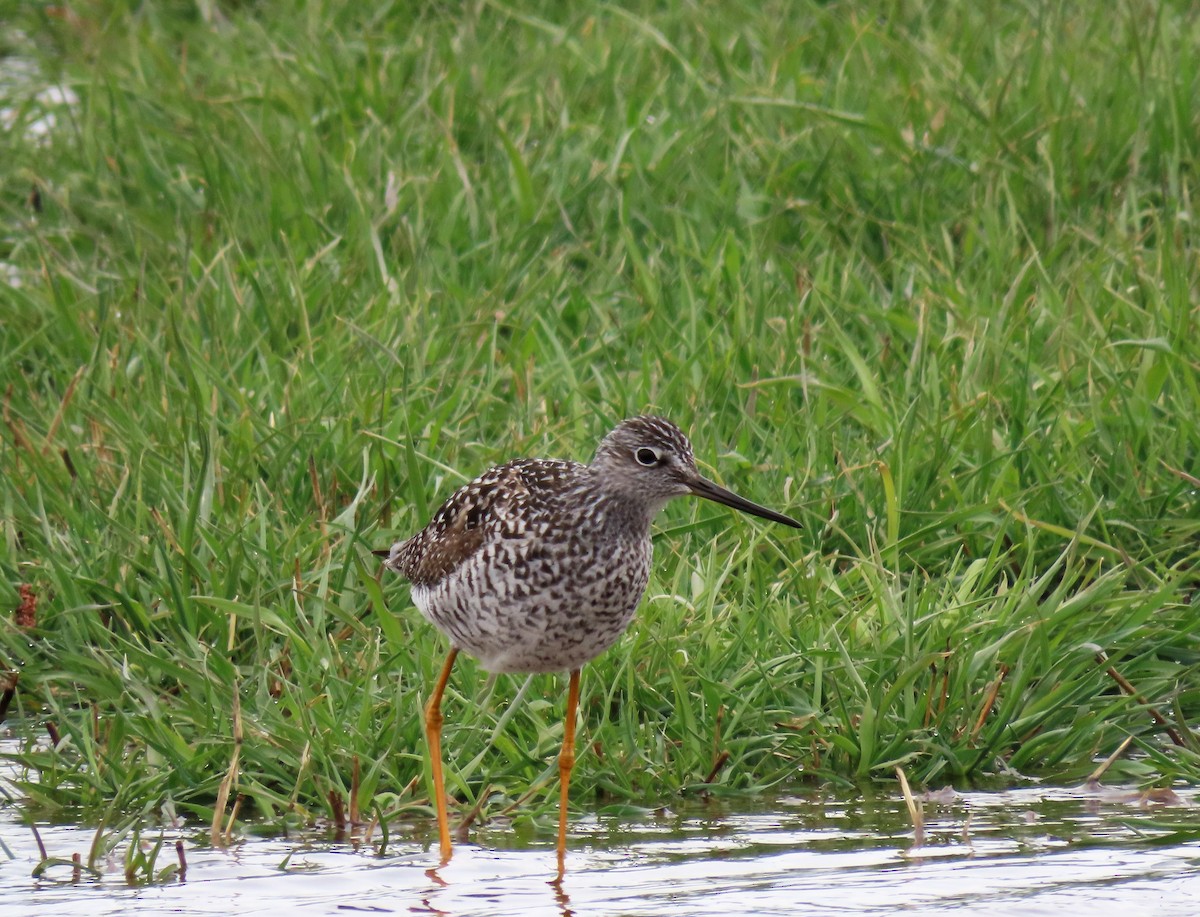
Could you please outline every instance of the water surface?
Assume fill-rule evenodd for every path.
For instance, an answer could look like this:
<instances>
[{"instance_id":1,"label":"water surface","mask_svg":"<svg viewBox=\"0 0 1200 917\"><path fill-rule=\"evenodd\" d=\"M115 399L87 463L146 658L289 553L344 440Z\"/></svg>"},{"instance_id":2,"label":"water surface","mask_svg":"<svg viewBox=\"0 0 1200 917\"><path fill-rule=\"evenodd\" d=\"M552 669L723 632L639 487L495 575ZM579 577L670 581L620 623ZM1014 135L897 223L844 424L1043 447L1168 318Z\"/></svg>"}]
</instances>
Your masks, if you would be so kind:
<instances>
[{"instance_id":1,"label":"water surface","mask_svg":"<svg viewBox=\"0 0 1200 917\"><path fill-rule=\"evenodd\" d=\"M925 834L920 845L900 796L842 798L817 792L771 798L677 799L656 812L575 808L566 880L560 893L549 882L555 866L552 819L533 835L497 821L476 829L447 866L438 870L433 822L397 825L382 853L378 831L368 844L334 839L318 831L285 838L242 837L226 849L211 847L201 824L168 829L159 865L174 863L173 842L183 839L188 863L187 878L134 888L125 883L122 843L98 877L73 878L70 866L55 866L39 879L31 874L41 858L32 832L13 803L0 808L0 917L37 913L89 915L340 913L604 915L867 914L1048 914L1194 915L1200 912L1200 842L1167 836L1165 826L1194 824L1197 794L1183 790L1161 802L1144 800L1131 788L1030 786L993 792L939 793L925 800ZM88 855L95 828L40 824L39 831L50 856Z\"/></svg>"}]
</instances>

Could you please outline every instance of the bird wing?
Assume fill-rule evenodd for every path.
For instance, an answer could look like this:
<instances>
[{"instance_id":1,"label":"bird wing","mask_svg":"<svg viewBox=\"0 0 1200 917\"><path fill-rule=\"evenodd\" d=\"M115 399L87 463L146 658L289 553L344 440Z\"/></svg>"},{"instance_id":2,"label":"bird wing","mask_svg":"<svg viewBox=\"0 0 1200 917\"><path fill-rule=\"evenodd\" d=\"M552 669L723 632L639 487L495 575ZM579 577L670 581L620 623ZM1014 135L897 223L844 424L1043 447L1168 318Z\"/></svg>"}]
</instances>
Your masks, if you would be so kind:
<instances>
[{"instance_id":1,"label":"bird wing","mask_svg":"<svg viewBox=\"0 0 1200 917\"><path fill-rule=\"evenodd\" d=\"M548 488L579 467L573 463L554 461L518 460L491 469L453 493L438 510L425 528L407 540L393 546L385 563L390 568L402 574L416 585L430 585L447 576L483 547L491 539L505 537L522 537L529 509L543 500Z\"/></svg>"}]
</instances>

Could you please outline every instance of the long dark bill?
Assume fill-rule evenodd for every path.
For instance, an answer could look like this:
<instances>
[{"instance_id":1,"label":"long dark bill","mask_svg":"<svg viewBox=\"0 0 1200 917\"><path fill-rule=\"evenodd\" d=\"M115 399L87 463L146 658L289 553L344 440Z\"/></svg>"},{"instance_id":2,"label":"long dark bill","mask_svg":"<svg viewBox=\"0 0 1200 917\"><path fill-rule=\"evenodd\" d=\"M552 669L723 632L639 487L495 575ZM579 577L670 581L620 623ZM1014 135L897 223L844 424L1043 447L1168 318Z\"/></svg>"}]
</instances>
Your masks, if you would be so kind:
<instances>
[{"instance_id":1,"label":"long dark bill","mask_svg":"<svg viewBox=\"0 0 1200 917\"><path fill-rule=\"evenodd\" d=\"M689 485L692 493L698 496L756 516L798 528L802 527L800 523L789 517L748 500L704 478L700 477Z\"/></svg>"}]
</instances>

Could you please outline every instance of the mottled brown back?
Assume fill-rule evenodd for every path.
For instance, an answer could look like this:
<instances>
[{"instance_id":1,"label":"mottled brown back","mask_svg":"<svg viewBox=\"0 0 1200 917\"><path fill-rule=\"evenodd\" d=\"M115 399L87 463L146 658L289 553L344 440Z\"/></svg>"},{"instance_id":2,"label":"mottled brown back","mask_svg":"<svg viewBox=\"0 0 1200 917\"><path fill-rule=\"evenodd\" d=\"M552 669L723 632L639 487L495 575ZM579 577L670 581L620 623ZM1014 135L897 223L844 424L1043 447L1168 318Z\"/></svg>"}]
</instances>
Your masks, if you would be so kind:
<instances>
[{"instance_id":1,"label":"mottled brown back","mask_svg":"<svg viewBox=\"0 0 1200 917\"><path fill-rule=\"evenodd\" d=\"M493 468L455 492L439 509L425 528L407 540L393 547L386 562L388 567L402 574L416 586L429 586L446 577L481 548L489 538L502 537L504 528L511 528L514 519L523 519L520 510L533 500L535 490L557 480L580 466L567 462L522 459Z\"/></svg>"}]
</instances>

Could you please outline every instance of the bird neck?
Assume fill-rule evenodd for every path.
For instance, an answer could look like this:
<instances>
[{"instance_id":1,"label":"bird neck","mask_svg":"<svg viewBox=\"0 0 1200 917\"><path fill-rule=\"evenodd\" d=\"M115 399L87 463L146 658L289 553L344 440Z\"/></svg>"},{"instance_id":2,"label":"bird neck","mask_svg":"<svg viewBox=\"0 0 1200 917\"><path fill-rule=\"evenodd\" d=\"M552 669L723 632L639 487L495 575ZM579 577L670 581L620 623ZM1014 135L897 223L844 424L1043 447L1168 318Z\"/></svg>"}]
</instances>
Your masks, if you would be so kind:
<instances>
[{"instance_id":1,"label":"bird neck","mask_svg":"<svg viewBox=\"0 0 1200 917\"><path fill-rule=\"evenodd\" d=\"M646 494L622 485L622 479L593 472L587 476L586 486L590 503L594 510L594 523L609 528L619 528L648 535L652 522L669 498L647 498Z\"/></svg>"}]
</instances>

